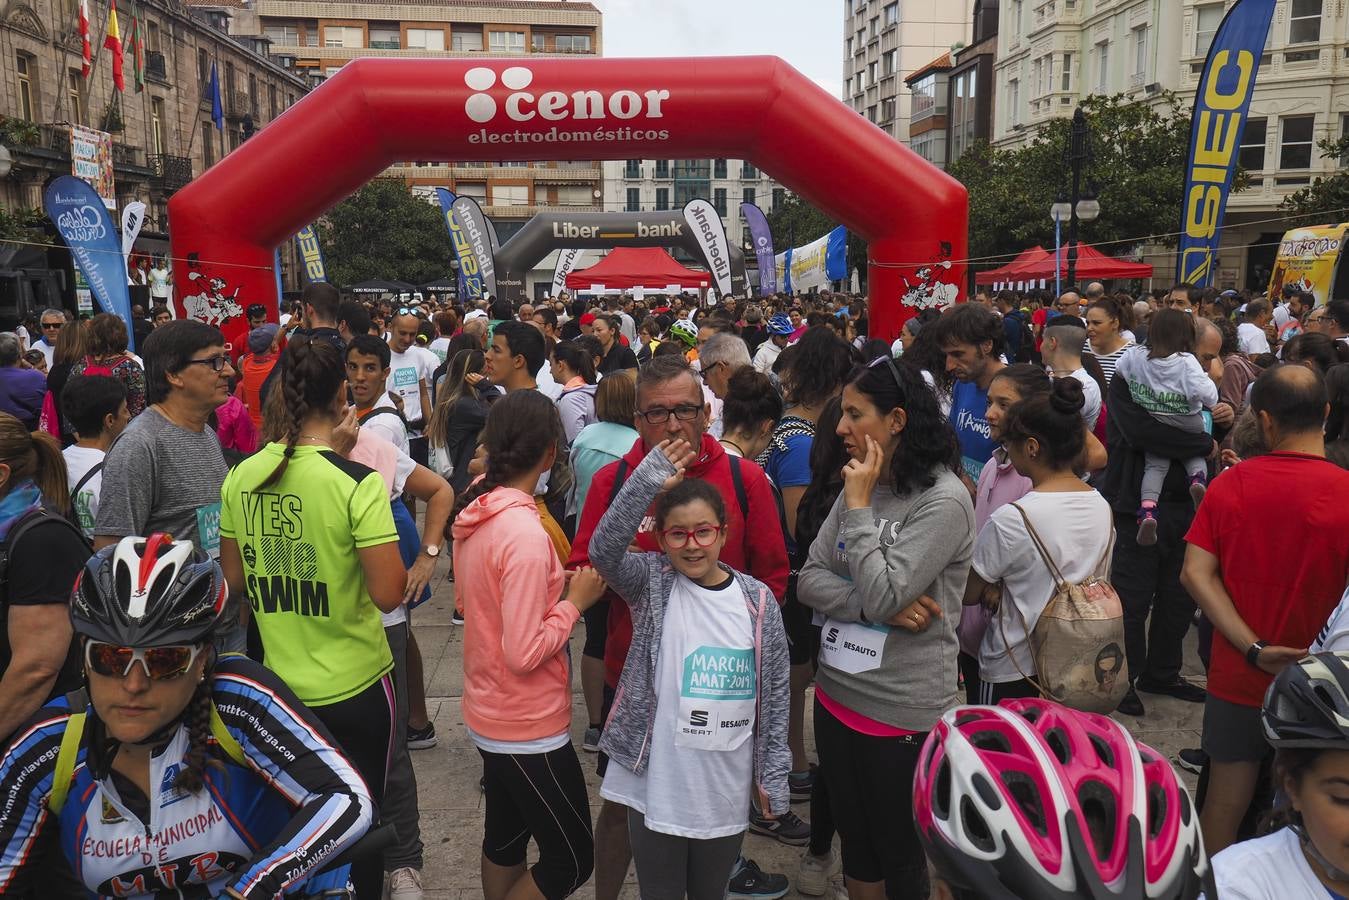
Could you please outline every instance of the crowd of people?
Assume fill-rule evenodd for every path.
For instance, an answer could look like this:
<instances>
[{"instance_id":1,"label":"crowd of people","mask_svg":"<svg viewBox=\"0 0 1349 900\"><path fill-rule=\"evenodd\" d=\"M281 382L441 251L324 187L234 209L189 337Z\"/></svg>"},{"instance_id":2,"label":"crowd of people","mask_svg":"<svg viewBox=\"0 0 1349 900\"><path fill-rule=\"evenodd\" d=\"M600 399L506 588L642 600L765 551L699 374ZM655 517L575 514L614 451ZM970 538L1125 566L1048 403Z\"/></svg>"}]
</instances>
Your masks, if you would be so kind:
<instances>
[{"instance_id":1,"label":"crowd of people","mask_svg":"<svg viewBox=\"0 0 1349 900\"><path fill-rule=\"evenodd\" d=\"M591 881L597 900L616 900L633 866L642 898L882 898L1334 898L1348 895L1349 677L1349 444L1349 302L1176 287L1138 297L1092 284L1058 294L977 291L968 302L910 317L895 341L872 336L864 299L831 293L702 304L690 297L355 301L316 283L274 323L255 305L241 347L209 325L152 311L131 351L122 319L45 310L21 333L0 333L0 735L0 895L22 897L309 897L350 881L356 898L421 899L424 850L411 752L437 746L412 619L439 566L451 577L463 645L463 720L483 765L482 893L490 900L563 899ZM1202 740L1174 760L1200 777L1193 801L1173 763L1130 733L1159 694L1202 706ZM747 832L802 849L796 872L767 872L744 854ZM1202 687L1180 674L1191 628L1208 678ZM592 757L602 781L590 797L583 768ZM579 667L569 649L583 627Z\"/></svg>"}]
</instances>

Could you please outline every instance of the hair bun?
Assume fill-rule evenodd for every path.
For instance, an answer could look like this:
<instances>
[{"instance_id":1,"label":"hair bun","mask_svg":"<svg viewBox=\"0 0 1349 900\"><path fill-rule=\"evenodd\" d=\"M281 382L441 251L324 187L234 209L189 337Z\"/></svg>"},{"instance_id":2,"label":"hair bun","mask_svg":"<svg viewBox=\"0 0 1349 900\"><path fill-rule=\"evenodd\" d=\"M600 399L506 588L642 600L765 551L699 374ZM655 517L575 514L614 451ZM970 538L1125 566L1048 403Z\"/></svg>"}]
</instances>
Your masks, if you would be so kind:
<instances>
[{"instance_id":1,"label":"hair bun","mask_svg":"<svg viewBox=\"0 0 1349 900\"><path fill-rule=\"evenodd\" d=\"M1085 399L1083 385L1074 376L1053 379L1050 397L1050 404L1055 411L1065 415L1080 415L1085 405Z\"/></svg>"}]
</instances>

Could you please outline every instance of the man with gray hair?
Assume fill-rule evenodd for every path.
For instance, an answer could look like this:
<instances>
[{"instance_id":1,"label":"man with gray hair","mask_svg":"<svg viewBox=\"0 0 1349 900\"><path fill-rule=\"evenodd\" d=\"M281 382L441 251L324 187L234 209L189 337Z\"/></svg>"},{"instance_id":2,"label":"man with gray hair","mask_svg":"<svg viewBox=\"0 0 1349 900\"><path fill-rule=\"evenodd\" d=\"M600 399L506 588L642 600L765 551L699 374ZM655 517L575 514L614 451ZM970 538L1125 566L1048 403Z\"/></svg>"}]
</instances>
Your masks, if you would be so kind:
<instances>
[{"instance_id":1,"label":"man with gray hair","mask_svg":"<svg viewBox=\"0 0 1349 900\"><path fill-rule=\"evenodd\" d=\"M41 335L32 345L32 349L40 350L45 357L47 370L50 371L54 362L54 353L56 341L61 329L66 323L65 313L61 309L49 308L42 312L39 319Z\"/></svg>"},{"instance_id":2,"label":"man with gray hair","mask_svg":"<svg viewBox=\"0 0 1349 900\"><path fill-rule=\"evenodd\" d=\"M1086 302L1089 304L1105 296L1105 288L1102 282L1097 281L1093 281L1086 286L1084 294Z\"/></svg>"},{"instance_id":3,"label":"man with gray hair","mask_svg":"<svg viewBox=\"0 0 1349 900\"><path fill-rule=\"evenodd\" d=\"M1136 342L1140 344L1145 343L1147 339L1147 325L1152 313L1152 306L1145 300L1136 300L1132 306L1135 324L1132 330L1135 336Z\"/></svg>"},{"instance_id":4,"label":"man with gray hair","mask_svg":"<svg viewBox=\"0 0 1349 900\"><path fill-rule=\"evenodd\" d=\"M46 378L41 372L21 366L22 348L18 336L11 332L0 333L0 411L6 412L18 418L29 432L37 429L46 390Z\"/></svg>"},{"instance_id":5,"label":"man with gray hair","mask_svg":"<svg viewBox=\"0 0 1349 900\"><path fill-rule=\"evenodd\" d=\"M752 366L752 361L745 341L735 333L714 333L703 345L699 357L701 377L706 388L716 399L709 404L712 408L712 416L708 431L714 438L721 439L724 427L721 415L721 403L727 395L729 380L737 369Z\"/></svg>"}]
</instances>

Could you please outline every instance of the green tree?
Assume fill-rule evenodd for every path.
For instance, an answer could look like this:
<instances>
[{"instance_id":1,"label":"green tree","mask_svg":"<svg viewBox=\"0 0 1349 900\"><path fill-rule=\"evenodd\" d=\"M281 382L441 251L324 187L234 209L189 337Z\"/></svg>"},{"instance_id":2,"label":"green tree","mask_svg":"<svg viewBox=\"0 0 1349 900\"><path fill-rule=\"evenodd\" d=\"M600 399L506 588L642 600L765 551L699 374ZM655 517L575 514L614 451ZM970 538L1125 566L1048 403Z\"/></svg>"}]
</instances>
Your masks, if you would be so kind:
<instances>
[{"instance_id":1,"label":"green tree","mask_svg":"<svg viewBox=\"0 0 1349 900\"><path fill-rule=\"evenodd\" d=\"M1341 164L1331 175L1315 178L1310 185L1284 198L1281 207L1295 214L1297 219L1289 222L1289 226L1349 221L1349 168ZM1323 140L1318 143L1322 158L1336 160L1349 160L1349 136L1335 140Z\"/></svg>"},{"instance_id":2,"label":"green tree","mask_svg":"<svg viewBox=\"0 0 1349 900\"><path fill-rule=\"evenodd\" d=\"M1091 129L1092 160L1084 170L1083 190L1092 185L1098 193L1102 213L1096 221L1080 225L1080 238L1113 255L1144 241L1174 245L1179 224L1190 133L1190 114L1176 94L1167 91L1147 101L1129 101L1123 95L1087 97L1081 104ZM1066 116L1046 122L1027 145L1002 151L981 141L959 158L948 171L968 188L970 199L970 258L978 261L971 268L990 268L1004 263L1035 243L1052 249L1055 229L1048 211L1059 196L1068 197L1071 175L1064 158L1072 121ZM1233 187L1238 191L1246 182L1240 171Z\"/></svg>"},{"instance_id":3,"label":"green tree","mask_svg":"<svg viewBox=\"0 0 1349 900\"><path fill-rule=\"evenodd\" d=\"M775 253L781 253L789 248L809 243L825 235L840 224L798 196L788 195L785 201L767 215L774 242ZM865 281L867 274L867 242L850 231L848 237L848 250L847 255L849 278L854 269L858 270L860 278Z\"/></svg>"},{"instance_id":4,"label":"green tree","mask_svg":"<svg viewBox=\"0 0 1349 900\"><path fill-rule=\"evenodd\" d=\"M370 182L328 212L320 223L321 242L333 283L345 286L372 279L389 279L421 284L449 273L452 248L446 227L438 207L412 195L403 180L382 178Z\"/></svg>"}]
</instances>

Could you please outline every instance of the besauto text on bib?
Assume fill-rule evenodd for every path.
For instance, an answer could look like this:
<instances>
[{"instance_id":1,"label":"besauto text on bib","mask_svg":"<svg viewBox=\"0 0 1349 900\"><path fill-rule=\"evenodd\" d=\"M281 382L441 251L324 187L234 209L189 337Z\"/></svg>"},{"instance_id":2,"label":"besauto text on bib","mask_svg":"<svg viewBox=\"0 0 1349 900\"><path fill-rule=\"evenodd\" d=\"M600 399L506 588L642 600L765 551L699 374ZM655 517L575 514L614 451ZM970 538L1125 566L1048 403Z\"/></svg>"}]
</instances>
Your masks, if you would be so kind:
<instances>
[{"instance_id":1,"label":"besauto text on bib","mask_svg":"<svg viewBox=\"0 0 1349 900\"><path fill-rule=\"evenodd\" d=\"M330 614L328 584L318 578L318 555L314 544L305 541L301 516L302 500L298 495L263 492L243 492L244 531L241 552L249 572L246 581L248 597L254 611L263 614L288 613L304 616L328 618Z\"/></svg>"}]
</instances>

